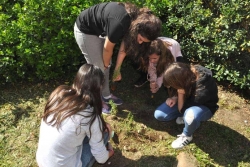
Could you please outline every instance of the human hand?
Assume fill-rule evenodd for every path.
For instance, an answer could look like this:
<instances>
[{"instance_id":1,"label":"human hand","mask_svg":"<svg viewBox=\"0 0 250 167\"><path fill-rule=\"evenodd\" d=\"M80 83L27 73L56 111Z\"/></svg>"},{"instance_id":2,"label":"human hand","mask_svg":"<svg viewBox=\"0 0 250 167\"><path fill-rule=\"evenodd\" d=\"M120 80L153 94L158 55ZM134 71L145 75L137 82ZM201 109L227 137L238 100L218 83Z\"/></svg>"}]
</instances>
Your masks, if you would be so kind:
<instances>
[{"instance_id":1,"label":"human hand","mask_svg":"<svg viewBox=\"0 0 250 167\"><path fill-rule=\"evenodd\" d=\"M122 78L122 74L121 76L120 70L115 70L113 75L112 80L113 82L120 81Z\"/></svg>"},{"instance_id":2,"label":"human hand","mask_svg":"<svg viewBox=\"0 0 250 167\"><path fill-rule=\"evenodd\" d=\"M177 97L170 97L172 98L168 98L166 101L166 103L169 107L173 107L176 103L177 101Z\"/></svg>"},{"instance_id":3,"label":"human hand","mask_svg":"<svg viewBox=\"0 0 250 167\"><path fill-rule=\"evenodd\" d=\"M156 93L159 89L159 87L157 83L155 82L150 82L150 90L152 93Z\"/></svg>"},{"instance_id":4,"label":"human hand","mask_svg":"<svg viewBox=\"0 0 250 167\"><path fill-rule=\"evenodd\" d=\"M108 142L107 145L107 149L109 152L109 157L113 156L114 154L114 150L111 144Z\"/></svg>"},{"instance_id":5,"label":"human hand","mask_svg":"<svg viewBox=\"0 0 250 167\"><path fill-rule=\"evenodd\" d=\"M106 66L104 63L104 70L109 70L111 66L110 64Z\"/></svg>"}]
</instances>

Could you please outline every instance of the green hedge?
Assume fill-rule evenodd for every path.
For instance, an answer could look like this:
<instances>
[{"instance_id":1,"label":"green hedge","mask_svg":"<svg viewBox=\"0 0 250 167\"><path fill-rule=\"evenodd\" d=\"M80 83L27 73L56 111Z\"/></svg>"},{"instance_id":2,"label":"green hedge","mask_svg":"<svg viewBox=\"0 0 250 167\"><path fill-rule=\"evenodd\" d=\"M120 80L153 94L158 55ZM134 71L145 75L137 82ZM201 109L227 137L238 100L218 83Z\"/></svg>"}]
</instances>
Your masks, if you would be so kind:
<instances>
[{"instance_id":1,"label":"green hedge","mask_svg":"<svg viewBox=\"0 0 250 167\"><path fill-rule=\"evenodd\" d=\"M249 88L250 84L250 70L249 66L250 62L250 34L249 30L250 22L250 2L243 0L233 1L216 0L212 1L196 1L188 2L190 1L182 2L176 1L168 4L168 6L162 11L167 11L167 16L165 12L165 23L171 33L172 36L177 38L177 40L181 43L183 51L190 62L199 63L208 67L213 70L215 74L214 77L218 80L227 81L241 88Z\"/></svg>"},{"instance_id":2,"label":"green hedge","mask_svg":"<svg viewBox=\"0 0 250 167\"><path fill-rule=\"evenodd\" d=\"M102 1L57 0L58 1L44 0L3 0L0 4L0 27L2 31L0 33L0 78L3 83L14 82L20 79L36 80L35 79L47 80L69 75L76 71L79 66L82 62L83 57L75 41L73 33L73 26L76 18L82 9L87 8ZM145 6L150 8L160 17L163 22L163 35L174 38L180 42L184 56L192 63L199 63L212 69L217 80L229 82L238 87L244 89L249 89L250 83L250 34L249 30L250 22L250 5L249 1L241 0L233 0L229 1L223 0L204 1L198 0L193 1L165 0L129 0L139 6Z\"/></svg>"},{"instance_id":3,"label":"green hedge","mask_svg":"<svg viewBox=\"0 0 250 167\"><path fill-rule=\"evenodd\" d=\"M0 64L1 72L0 70L1 81L14 82L21 78L31 80L39 79L42 80L47 80L61 77L65 75L70 75L71 71L75 71L81 62L81 55L78 47L74 39L73 28L76 17L80 12L82 8L87 8L94 4L87 1L81 4L78 0L72 0L68 1L62 0L55 1L47 0L18 0L14 1L10 0L4 0L0 6L1 13L0 18L0 27L2 31L0 33L0 43L2 44L0 54Z\"/></svg>"}]
</instances>

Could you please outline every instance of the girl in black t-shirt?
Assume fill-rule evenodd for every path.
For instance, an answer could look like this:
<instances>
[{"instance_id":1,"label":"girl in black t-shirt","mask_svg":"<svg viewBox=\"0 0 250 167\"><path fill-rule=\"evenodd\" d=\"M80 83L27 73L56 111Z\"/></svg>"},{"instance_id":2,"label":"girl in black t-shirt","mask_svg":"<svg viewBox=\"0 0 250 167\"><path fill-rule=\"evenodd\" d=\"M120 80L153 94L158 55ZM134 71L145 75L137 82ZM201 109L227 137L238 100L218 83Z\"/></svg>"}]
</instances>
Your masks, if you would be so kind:
<instances>
[{"instance_id":1,"label":"girl in black t-shirt","mask_svg":"<svg viewBox=\"0 0 250 167\"><path fill-rule=\"evenodd\" d=\"M122 41L118 55L116 66L115 68L116 72L115 80L121 80L120 67L126 55L132 55L136 61L141 54L149 44L149 42L157 38L161 32L161 22L159 18L154 15L149 10L144 8L140 9L134 5L129 3L105 2L96 5L82 11L78 17L77 17L74 29L75 38L78 45L85 57L87 63L96 65L103 70L106 78L102 92L103 100L103 113L109 113L110 111L109 107L105 104L112 100L115 104L119 105L123 103L121 99L110 93L109 82L109 71L111 63L111 58L113 54L113 50L116 43Z\"/></svg>"},{"instance_id":2,"label":"girl in black t-shirt","mask_svg":"<svg viewBox=\"0 0 250 167\"><path fill-rule=\"evenodd\" d=\"M169 93L169 98L156 109L154 115L157 120L162 121L169 121L175 119L177 124L184 124L183 132L178 137L175 141L173 141L171 146L174 148L181 148L189 144L193 138L192 136L195 131L200 125L202 121L206 121L210 119L218 109L218 90L216 82L212 76L212 72L208 69L202 66L198 65L191 66L187 64L177 62L169 65L164 72L163 76L163 80L164 86L168 87Z\"/></svg>"}]
</instances>

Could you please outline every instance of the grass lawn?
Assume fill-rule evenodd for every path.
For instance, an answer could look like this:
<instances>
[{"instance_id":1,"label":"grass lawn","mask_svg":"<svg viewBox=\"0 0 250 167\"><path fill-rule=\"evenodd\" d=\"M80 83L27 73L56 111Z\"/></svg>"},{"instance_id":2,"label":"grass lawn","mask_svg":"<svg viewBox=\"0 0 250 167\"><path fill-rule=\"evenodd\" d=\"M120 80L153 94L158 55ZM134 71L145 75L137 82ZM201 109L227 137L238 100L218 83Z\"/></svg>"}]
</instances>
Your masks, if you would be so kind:
<instances>
[{"instance_id":1,"label":"grass lawn","mask_svg":"<svg viewBox=\"0 0 250 167\"><path fill-rule=\"evenodd\" d=\"M124 67L132 72L123 72L123 80L117 84L113 93L124 100L124 104L120 106L113 106L112 114L103 116L114 127L115 134L111 142L115 150L115 155L104 165L94 164L95 167L103 166L118 167L169 167L176 166L176 160L183 154L190 157L197 166L236 167L250 167L250 108L249 99L243 97L234 92L226 90L221 86L219 86L220 108L211 120L204 122L198 130L194 133L193 140L190 144L182 149L178 150L171 148L171 144L178 134L182 133L183 125L177 125L175 121L167 122L160 122L156 120L153 115L155 108L167 98L166 90L162 87L158 93L152 99L150 93L148 84L140 88L135 88L132 83L137 79L138 75L128 67ZM48 83L22 83L1 88L0 99L0 167L36 167L35 156L39 134L40 119L47 99L51 91L59 85L66 83L57 81Z\"/></svg>"}]
</instances>

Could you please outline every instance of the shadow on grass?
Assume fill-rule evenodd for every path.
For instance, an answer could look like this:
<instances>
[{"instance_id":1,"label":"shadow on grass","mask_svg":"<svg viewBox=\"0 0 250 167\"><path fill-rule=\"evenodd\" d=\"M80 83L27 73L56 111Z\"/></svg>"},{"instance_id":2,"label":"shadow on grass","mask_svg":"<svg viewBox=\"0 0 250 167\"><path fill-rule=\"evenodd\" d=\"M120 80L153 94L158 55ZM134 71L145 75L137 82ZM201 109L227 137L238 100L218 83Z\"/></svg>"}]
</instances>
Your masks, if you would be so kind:
<instances>
[{"instance_id":1,"label":"shadow on grass","mask_svg":"<svg viewBox=\"0 0 250 167\"><path fill-rule=\"evenodd\" d=\"M238 166L240 161L241 162L246 162L250 163L250 141L245 136L230 128L212 121L208 121L203 123L199 129L195 132L193 141L197 147L198 147L208 154L212 158L219 164L222 166L226 166L229 164L232 166Z\"/></svg>"},{"instance_id":2,"label":"shadow on grass","mask_svg":"<svg viewBox=\"0 0 250 167\"><path fill-rule=\"evenodd\" d=\"M175 137L183 131L183 125L176 125L175 120L168 122L161 122L157 121L154 117L154 111L158 105L164 102L167 98L167 92L163 86L160 89L154 96L154 98L151 98L151 94L149 90L149 83L145 84L143 87L137 88L134 87L133 82L137 80L138 74L132 69L128 66L126 70L130 70L130 73L128 74L124 71L123 79L117 87L118 89L114 92L124 100L124 104L118 107L119 111L116 116L127 118L126 112L123 112L123 110L130 110L134 117L134 121L142 123L147 126L153 129L161 131L166 132ZM229 127L222 125L212 121L207 121L202 124L200 128L197 129L194 135L193 143L199 148L209 155L215 161L222 166L228 166L229 163L232 166L238 166L238 162L250 162L250 140L238 132L234 130ZM247 99L240 91L230 88L224 85L224 89L227 91L238 91L240 95ZM231 122L234 123L238 122Z\"/></svg>"},{"instance_id":3,"label":"shadow on grass","mask_svg":"<svg viewBox=\"0 0 250 167\"><path fill-rule=\"evenodd\" d=\"M203 123L199 129L195 132L193 142L195 145L206 153L217 163L222 166L238 166L239 162L250 162L250 141L245 136L230 128L212 121L208 121ZM149 85L147 84L140 88L135 88L132 83L138 78L131 73L127 79L125 74L123 81L117 85L117 90L113 91L116 95L124 100L124 104L118 107L119 111L117 114L118 117L126 118L128 113L121 111L125 109L131 111L134 117L134 121L139 122L153 129L166 132L173 136L182 133L183 126L175 124L175 121L167 122L159 122L154 117L154 109L160 104L165 101L167 97L166 91L163 86L156 95L152 99L149 89ZM0 105L7 103L18 105L11 111L15 118L14 124L17 124L22 117L30 117L29 113L34 111L31 109L17 107L24 101L30 101L35 104L39 104L40 102L38 97L48 97L49 93L57 86L62 84L65 82L50 82L52 83L23 84L19 84L10 88L7 88L8 97L5 92L0 92ZM158 157L152 156L141 156L137 161L126 158L122 153L122 151L117 149L115 155L110 160L112 164L104 164L110 166L127 167L134 166L150 166L157 167L158 164L166 164L165 167L171 166L175 161L175 157L165 156Z\"/></svg>"},{"instance_id":4,"label":"shadow on grass","mask_svg":"<svg viewBox=\"0 0 250 167\"><path fill-rule=\"evenodd\" d=\"M238 166L239 162L250 163L250 140L243 135L232 129L226 126L217 123L212 121L208 121L202 123L200 127L196 130L193 136L193 143L199 148L209 155L214 161L222 166L228 166L229 164L232 166ZM147 112L142 112L134 114L134 121L142 123L147 126L155 130L162 131L166 132L175 138L179 134L181 134L184 127L183 125L176 125L175 120L168 122L159 122L153 117L153 113ZM126 117L122 111L116 116L121 116L125 118Z\"/></svg>"},{"instance_id":5,"label":"shadow on grass","mask_svg":"<svg viewBox=\"0 0 250 167\"><path fill-rule=\"evenodd\" d=\"M3 118L5 114L9 119L12 118L12 122L7 123L10 125L17 126L18 122L26 117L26 118L30 117L31 113L36 111L35 107L41 105L41 99L45 98L46 100L50 92L54 88L55 82L51 83L21 83L14 85L5 86L3 91L1 91L0 96L0 105L4 106L5 104L6 106L7 107L3 107L2 110ZM6 120L1 121L5 123ZM11 114L13 115L8 115Z\"/></svg>"},{"instance_id":6,"label":"shadow on grass","mask_svg":"<svg viewBox=\"0 0 250 167\"><path fill-rule=\"evenodd\" d=\"M14 120L13 124L12 122L13 126L17 126L18 122L25 117L30 117L30 112L32 112L32 109L28 107L26 109L19 107L15 108L13 111L12 109L12 113L14 116Z\"/></svg>"},{"instance_id":7,"label":"shadow on grass","mask_svg":"<svg viewBox=\"0 0 250 167\"><path fill-rule=\"evenodd\" d=\"M250 88L241 89L238 87L234 86L230 83L224 82L223 81L219 82L217 80L217 84L221 86L222 86L222 88L223 90L231 93L235 93L239 96L243 98L247 101L248 101L249 104L250 100Z\"/></svg>"},{"instance_id":8,"label":"shadow on grass","mask_svg":"<svg viewBox=\"0 0 250 167\"><path fill-rule=\"evenodd\" d=\"M228 166L229 164L232 166L238 166L239 162L243 162L250 163L250 140L243 135L232 129L226 126L217 123L212 121L208 121L202 123L200 127L195 131L192 142L199 148L209 155L214 161L222 166ZM159 122L154 119L153 116L148 114L144 112L145 113L138 114L134 118L136 122L140 122L153 129L161 131L167 131L170 135L175 137L179 134L181 134L184 126L182 125L176 125L175 120L168 122Z\"/></svg>"},{"instance_id":9,"label":"shadow on grass","mask_svg":"<svg viewBox=\"0 0 250 167\"><path fill-rule=\"evenodd\" d=\"M240 162L246 163L250 163L250 140L243 135L227 126L222 125L212 121L208 121L201 124L194 134L193 143L200 149L209 155L209 157L217 163L222 166L238 166ZM133 85L122 85L127 87L131 90L126 90L122 89L120 93L121 97L125 100L124 105L118 106L119 111L117 114L118 117L126 118L128 113L122 110L129 110L133 115L134 121L141 123L155 130L166 132L175 138L179 134L181 134L184 126L182 125L176 125L175 120L168 122L161 122L157 121L154 117L154 111L157 106L166 100L167 96L166 91L162 87L160 93L155 95L154 99L152 99L156 101L150 103L152 100L150 93L146 84L143 88L134 88ZM231 122L234 123L238 122Z\"/></svg>"},{"instance_id":10,"label":"shadow on grass","mask_svg":"<svg viewBox=\"0 0 250 167\"><path fill-rule=\"evenodd\" d=\"M154 156L142 156L138 159L134 160L127 158L124 156L122 154L121 150L117 149L115 149L115 153L113 157L108 160L105 164L101 164L95 163L93 167L136 167L134 166L139 167L172 167L177 165L177 162L175 157L167 156L162 156L158 157ZM132 152L131 154L133 154Z\"/></svg>"}]
</instances>

